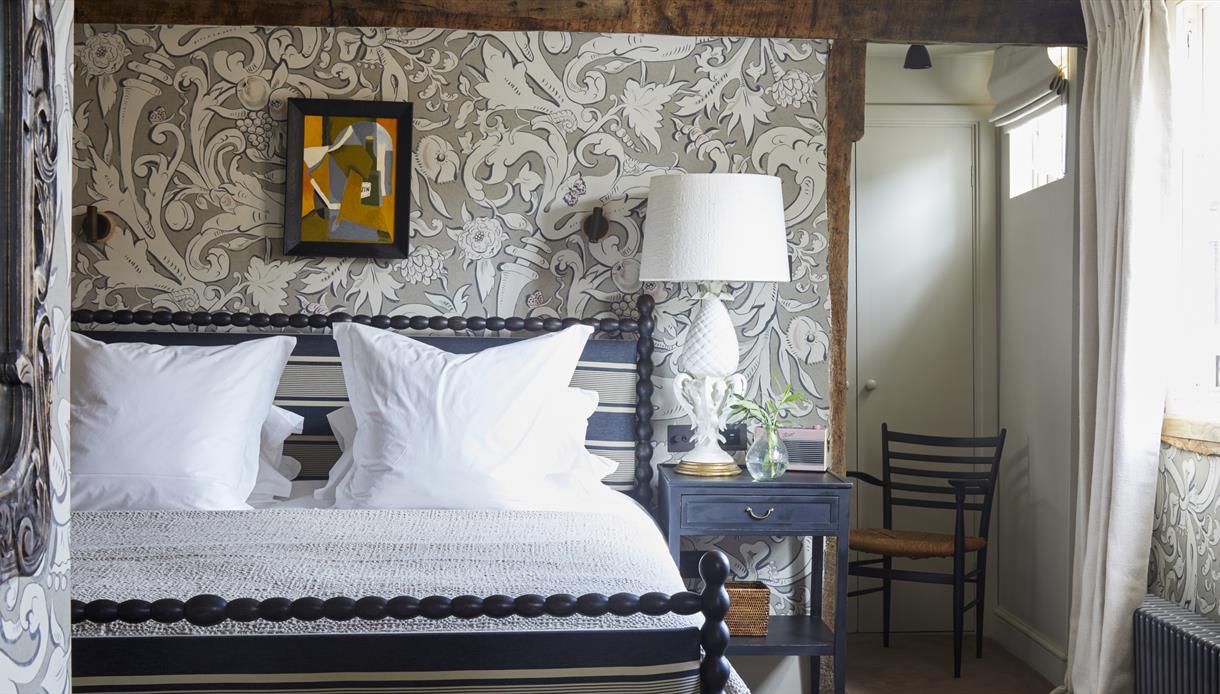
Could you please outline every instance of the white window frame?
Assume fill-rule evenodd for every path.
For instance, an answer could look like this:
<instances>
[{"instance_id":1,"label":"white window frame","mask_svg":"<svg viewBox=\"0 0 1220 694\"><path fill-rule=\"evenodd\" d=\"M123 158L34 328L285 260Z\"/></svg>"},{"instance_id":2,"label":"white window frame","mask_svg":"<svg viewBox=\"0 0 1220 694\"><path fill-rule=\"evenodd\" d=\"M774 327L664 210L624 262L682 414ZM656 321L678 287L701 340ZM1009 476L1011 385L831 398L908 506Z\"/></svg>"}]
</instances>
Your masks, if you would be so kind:
<instances>
[{"instance_id":1,"label":"white window frame","mask_svg":"<svg viewBox=\"0 0 1220 694\"><path fill-rule=\"evenodd\" d=\"M1166 407L1166 436L1220 443L1220 183L1220 70L1220 4L1195 0L1181 0L1172 7L1173 22L1175 166L1180 191L1181 251L1180 263L1179 331L1166 336L1176 349Z\"/></svg>"},{"instance_id":2,"label":"white window frame","mask_svg":"<svg viewBox=\"0 0 1220 694\"><path fill-rule=\"evenodd\" d=\"M1068 104L1066 98L1061 95L1052 102L1031 113L1024 114L1002 127L1003 135L1007 140L1009 156L1009 167L1005 195L1011 200L1065 178L1067 169ZM1014 185L1019 178L1022 184Z\"/></svg>"}]
</instances>

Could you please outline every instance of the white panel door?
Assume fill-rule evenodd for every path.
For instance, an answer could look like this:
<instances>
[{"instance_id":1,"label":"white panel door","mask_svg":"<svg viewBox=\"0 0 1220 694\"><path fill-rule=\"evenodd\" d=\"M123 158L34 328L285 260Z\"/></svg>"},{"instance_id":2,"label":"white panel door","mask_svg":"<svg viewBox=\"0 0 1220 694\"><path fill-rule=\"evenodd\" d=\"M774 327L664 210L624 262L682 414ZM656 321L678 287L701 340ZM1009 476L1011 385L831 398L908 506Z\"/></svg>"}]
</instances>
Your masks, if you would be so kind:
<instances>
[{"instance_id":1,"label":"white panel door","mask_svg":"<svg viewBox=\"0 0 1220 694\"><path fill-rule=\"evenodd\" d=\"M994 418L994 406L975 407L995 391L985 372L994 343L994 239L980 241L980 209L976 180L981 125L978 120L942 118L947 109L937 109L935 119L921 119L919 107L910 107L879 119L874 108L855 152L854 359L849 378L855 409L853 438L856 469L880 476L882 422L894 430L940 435L966 436L995 430L981 423ZM952 628L949 586L894 583L892 629L896 631L946 630ZM952 533L952 511L896 507L894 528ZM880 490L857 483L855 522L858 527L879 527L882 523ZM881 596L876 594L856 598L858 631L881 630ZM895 560L895 568L950 571L952 562L939 560ZM860 586L878 585L878 581L861 579Z\"/></svg>"}]
</instances>

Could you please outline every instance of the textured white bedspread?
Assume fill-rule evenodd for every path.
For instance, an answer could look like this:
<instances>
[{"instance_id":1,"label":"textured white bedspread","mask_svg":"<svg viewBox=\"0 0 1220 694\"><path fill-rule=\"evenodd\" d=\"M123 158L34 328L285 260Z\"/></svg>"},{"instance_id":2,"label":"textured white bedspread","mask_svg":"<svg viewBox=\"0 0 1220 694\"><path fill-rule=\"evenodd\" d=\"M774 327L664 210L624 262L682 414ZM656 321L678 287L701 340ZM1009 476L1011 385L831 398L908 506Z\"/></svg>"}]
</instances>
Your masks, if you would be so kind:
<instances>
[{"instance_id":1,"label":"textured white bedspread","mask_svg":"<svg viewBox=\"0 0 1220 694\"><path fill-rule=\"evenodd\" d=\"M205 592L228 598L269 598L395 596L587 593L674 593L685 588L654 522L623 495L621 507L586 513L554 512L407 510L395 511L307 510L203 511L138 511L74 513L72 520L72 596L78 600L186 598ZM655 628L699 626L699 616L632 617L441 620L327 622L325 626L296 622L227 622L215 627L194 627L187 623L110 624L106 627L76 625L75 634L270 633L401 631L478 631L482 629L604 629L609 620L615 628Z\"/></svg>"},{"instance_id":2,"label":"textured white bedspread","mask_svg":"<svg viewBox=\"0 0 1220 694\"><path fill-rule=\"evenodd\" d=\"M623 503L588 513L418 510L316 510L278 509L214 512L171 511L78 513L73 515L73 598L82 600L184 598L210 592L226 598L409 596L491 595L676 592L685 587L651 518L617 492ZM439 620L327 622L324 627L296 622L227 623L214 627L195 627L187 623L95 626L76 625L74 634L266 633L404 630L464 631L510 629L670 628L701 624L699 616L630 617Z\"/></svg>"},{"instance_id":3,"label":"textured white bedspread","mask_svg":"<svg viewBox=\"0 0 1220 694\"><path fill-rule=\"evenodd\" d=\"M73 542L72 597L77 600L186 598L208 592L225 598L411 596L493 595L678 592L686 588L651 517L625 495L607 490L590 512L278 509L206 512L182 511L73 513ZM413 620L222 623L212 627L148 622L138 625L74 624L73 636L421 631L643 629L683 628L702 624L701 615L541 618ZM749 694L735 672L727 691Z\"/></svg>"}]
</instances>

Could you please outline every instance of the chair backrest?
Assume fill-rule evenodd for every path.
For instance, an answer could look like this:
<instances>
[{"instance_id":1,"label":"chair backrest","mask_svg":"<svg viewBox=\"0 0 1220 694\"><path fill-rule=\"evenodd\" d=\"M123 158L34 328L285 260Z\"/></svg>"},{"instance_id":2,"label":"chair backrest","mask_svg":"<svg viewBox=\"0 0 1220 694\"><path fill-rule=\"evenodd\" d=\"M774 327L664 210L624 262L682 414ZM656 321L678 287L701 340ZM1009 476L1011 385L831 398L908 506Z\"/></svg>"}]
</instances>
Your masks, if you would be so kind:
<instances>
[{"instance_id":1,"label":"chair backrest","mask_svg":"<svg viewBox=\"0 0 1220 694\"><path fill-rule=\"evenodd\" d=\"M964 509L979 512L978 536L987 537L993 498L1006 432L1003 428L996 437L955 437L933 436L892 431L882 423L884 502L884 528L892 529L894 506L901 506L955 510L955 488L949 484L949 480L968 480L988 483L985 491L972 490L966 495Z\"/></svg>"}]
</instances>

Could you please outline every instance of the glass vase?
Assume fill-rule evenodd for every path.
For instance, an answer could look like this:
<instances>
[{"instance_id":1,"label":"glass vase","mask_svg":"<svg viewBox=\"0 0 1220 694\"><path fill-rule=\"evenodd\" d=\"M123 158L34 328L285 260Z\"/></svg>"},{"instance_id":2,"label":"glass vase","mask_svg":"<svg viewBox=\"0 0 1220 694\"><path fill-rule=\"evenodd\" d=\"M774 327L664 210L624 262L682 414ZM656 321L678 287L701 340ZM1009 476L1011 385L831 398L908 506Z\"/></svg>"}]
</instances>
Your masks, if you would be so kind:
<instances>
[{"instance_id":1,"label":"glass vase","mask_svg":"<svg viewBox=\"0 0 1220 694\"><path fill-rule=\"evenodd\" d=\"M789 466L789 457L787 449L778 432L778 428L763 427L756 430L753 442L746 453L746 466L749 473L755 481L767 481L774 480L782 476Z\"/></svg>"}]
</instances>

